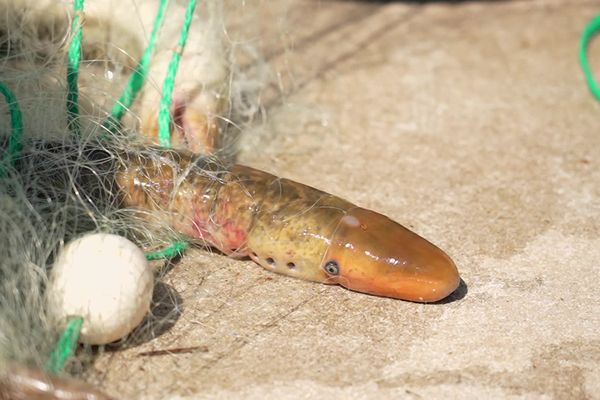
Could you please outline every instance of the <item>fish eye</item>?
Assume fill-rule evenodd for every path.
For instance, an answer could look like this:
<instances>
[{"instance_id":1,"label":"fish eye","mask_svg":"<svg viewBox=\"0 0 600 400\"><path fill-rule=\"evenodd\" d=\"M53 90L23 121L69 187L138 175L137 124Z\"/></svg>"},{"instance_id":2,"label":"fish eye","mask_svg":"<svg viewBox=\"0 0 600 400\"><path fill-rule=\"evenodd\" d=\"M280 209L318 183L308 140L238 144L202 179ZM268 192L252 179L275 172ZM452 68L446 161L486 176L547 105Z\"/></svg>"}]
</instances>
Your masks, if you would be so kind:
<instances>
[{"instance_id":1,"label":"fish eye","mask_svg":"<svg viewBox=\"0 0 600 400\"><path fill-rule=\"evenodd\" d=\"M340 273L340 269L338 264L336 261L332 260L330 260L324 265L324 269L328 274L333 275L337 275Z\"/></svg>"}]
</instances>

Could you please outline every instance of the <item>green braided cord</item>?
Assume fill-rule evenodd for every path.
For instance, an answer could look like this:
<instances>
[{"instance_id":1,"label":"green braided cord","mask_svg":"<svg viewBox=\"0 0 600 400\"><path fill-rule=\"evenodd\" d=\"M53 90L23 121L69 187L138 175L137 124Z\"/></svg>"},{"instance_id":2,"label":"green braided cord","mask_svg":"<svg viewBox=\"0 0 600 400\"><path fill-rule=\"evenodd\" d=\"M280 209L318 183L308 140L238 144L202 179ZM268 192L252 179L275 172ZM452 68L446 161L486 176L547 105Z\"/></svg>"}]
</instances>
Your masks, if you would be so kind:
<instances>
[{"instance_id":1,"label":"green braided cord","mask_svg":"<svg viewBox=\"0 0 600 400\"><path fill-rule=\"evenodd\" d=\"M78 79L81 57L82 29L82 24L80 20L83 15L84 0L74 0L74 16L72 24L72 30L73 36L68 53L67 78L67 117L68 129L75 134L80 134L79 115L79 101ZM72 317L67 320L67 325L59 340L53 349L44 369L53 374L57 374L63 369L66 362L73 353L80 335L83 319L80 317Z\"/></svg>"},{"instance_id":2,"label":"green braided cord","mask_svg":"<svg viewBox=\"0 0 600 400\"><path fill-rule=\"evenodd\" d=\"M63 369L67 360L74 352L77 342L79 338L83 321L82 317L72 317L67 320L67 325L55 347L52 351L49 359L45 366L45 369L52 374L57 374Z\"/></svg>"},{"instance_id":3,"label":"green braided cord","mask_svg":"<svg viewBox=\"0 0 600 400\"><path fill-rule=\"evenodd\" d=\"M174 53L170 61L166 77L163 84L162 95L159 113L159 144L165 147L171 147L170 126L170 109L172 98L172 94L181 54L186 43L191 22L196 5L196 0L189 0L184 22L178 43L178 48ZM158 252L146 253L145 257L149 260L153 260L165 258L171 258L180 254L188 247L188 243L183 241L177 241L170 246Z\"/></svg>"},{"instance_id":4,"label":"green braided cord","mask_svg":"<svg viewBox=\"0 0 600 400\"><path fill-rule=\"evenodd\" d=\"M594 79L587 57L587 49L591 40L600 30L600 13L590 21L586 26L581 36L579 50L579 55L580 63L590 91L599 102L600 100L600 88Z\"/></svg>"},{"instance_id":5,"label":"green braided cord","mask_svg":"<svg viewBox=\"0 0 600 400\"><path fill-rule=\"evenodd\" d=\"M83 15L83 10L84 0L74 0L74 16L72 26L73 37L68 52L67 81L68 88L67 97L67 118L69 130L75 134L79 134L80 129L78 117L79 117L79 110L78 99L79 95L78 88L78 79L81 56L82 28L80 20Z\"/></svg>"},{"instance_id":6,"label":"green braided cord","mask_svg":"<svg viewBox=\"0 0 600 400\"><path fill-rule=\"evenodd\" d=\"M108 129L113 132L122 118L126 111L131 105L137 96L144 84L148 71L151 56L154 50L159 30L162 25L168 0L161 0L157 14L154 21L153 26L148 45L144 51L142 56L138 64L129 78L126 86L119 100L113 105L109 119L104 123L104 127Z\"/></svg>"},{"instance_id":7,"label":"green braided cord","mask_svg":"<svg viewBox=\"0 0 600 400\"><path fill-rule=\"evenodd\" d=\"M21 151L22 145L23 125L22 114L19 105L15 96L9 88L4 83L0 82L0 91L3 95L8 105L11 121L11 135L9 136L7 148L0 162L0 176L4 176L8 167L12 165L19 152Z\"/></svg>"},{"instance_id":8,"label":"green braided cord","mask_svg":"<svg viewBox=\"0 0 600 400\"><path fill-rule=\"evenodd\" d=\"M170 109L173 90L179 62L188 37L188 33L196 4L196 0L189 0L184 22L178 43L178 47L174 53L169 65L167 74L163 84L162 95L160 106L158 122L159 122L159 131L158 136L160 145L166 147L171 147L170 122L171 122Z\"/></svg>"},{"instance_id":9,"label":"green braided cord","mask_svg":"<svg viewBox=\"0 0 600 400\"><path fill-rule=\"evenodd\" d=\"M150 60L155 47L159 29L163 23L168 0L161 0L159 6L147 47L146 47L140 60L130 77L125 88L118 101L113 105L109 119L104 123L104 127L113 132L124 115L126 111L131 105L139 93L145 82L148 72ZM171 258L182 253L189 245L185 242L178 241L163 250L155 252L150 252L145 254L147 260L155 260L165 258ZM187 28L185 31L187 36Z\"/></svg>"},{"instance_id":10,"label":"green braided cord","mask_svg":"<svg viewBox=\"0 0 600 400\"><path fill-rule=\"evenodd\" d=\"M178 241L164 249L156 252L149 252L145 254L146 259L150 261L155 260L166 258L172 258L181 254L188 248L189 244L184 241Z\"/></svg>"}]
</instances>

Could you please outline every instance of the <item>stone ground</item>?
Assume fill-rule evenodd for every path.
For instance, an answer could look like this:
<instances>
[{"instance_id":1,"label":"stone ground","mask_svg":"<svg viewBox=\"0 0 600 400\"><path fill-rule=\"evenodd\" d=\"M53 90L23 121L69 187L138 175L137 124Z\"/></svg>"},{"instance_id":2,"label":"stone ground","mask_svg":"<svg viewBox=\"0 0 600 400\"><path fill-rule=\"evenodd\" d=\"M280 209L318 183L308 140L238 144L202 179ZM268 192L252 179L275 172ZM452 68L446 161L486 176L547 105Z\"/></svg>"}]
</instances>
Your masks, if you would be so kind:
<instances>
[{"instance_id":1,"label":"stone ground","mask_svg":"<svg viewBox=\"0 0 600 400\"><path fill-rule=\"evenodd\" d=\"M426 305L379 298L272 274L248 261L236 261L201 250L190 251L165 277L161 292L176 302L181 314L155 338L125 350L110 351L100 357L92 368L93 381L124 399L338 398L342 399L455 398L600 399L600 158L600 106L587 91L577 58L578 37L585 24L600 8L596 1L388 2L294 0L285 4L286 31L281 31L278 6L262 2L263 47L269 64L280 74L284 97L270 96L268 131L282 133L247 138L239 159L245 163L321 188L392 217L445 249L458 265L464 283L447 303ZM599 79L600 44L598 40L591 50Z\"/></svg>"}]
</instances>

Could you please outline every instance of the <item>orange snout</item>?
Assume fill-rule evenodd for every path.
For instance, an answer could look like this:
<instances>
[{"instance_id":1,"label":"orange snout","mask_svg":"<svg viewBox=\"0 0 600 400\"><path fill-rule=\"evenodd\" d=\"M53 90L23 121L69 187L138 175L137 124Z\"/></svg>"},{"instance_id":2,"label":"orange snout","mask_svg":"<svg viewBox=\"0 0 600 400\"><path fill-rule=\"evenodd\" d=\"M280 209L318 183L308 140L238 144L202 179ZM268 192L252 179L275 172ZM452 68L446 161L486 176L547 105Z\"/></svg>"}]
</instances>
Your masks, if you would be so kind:
<instances>
[{"instance_id":1,"label":"orange snout","mask_svg":"<svg viewBox=\"0 0 600 400\"><path fill-rule=\"evenodd\" d=\"M350 209L341 220L338 228L332 238L330 246L323 260L323 268L328 275L330 283L338 283L346 288L360 292L418 302L435 302L448 296L458 287L460 280L459 274L453 261L441 250L430 242L383 215L361 208Z\"/></svg>"}]
</instances>

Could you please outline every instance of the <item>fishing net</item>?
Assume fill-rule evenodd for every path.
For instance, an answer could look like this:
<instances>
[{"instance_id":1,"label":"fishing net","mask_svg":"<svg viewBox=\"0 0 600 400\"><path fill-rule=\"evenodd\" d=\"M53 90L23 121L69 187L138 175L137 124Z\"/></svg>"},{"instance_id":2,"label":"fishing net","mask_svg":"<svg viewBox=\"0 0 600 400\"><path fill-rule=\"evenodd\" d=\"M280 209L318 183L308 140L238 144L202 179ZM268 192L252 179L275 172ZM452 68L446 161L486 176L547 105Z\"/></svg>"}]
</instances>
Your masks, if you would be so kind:
<instances>
[{"instance_id":1,"label":"fishing net","mask_svg":"<svg viewBox=\"0 0 600 400\"><path fill-rule=\"evenodd\" d=\"M0 0L0 81L6 101L0 104L0 136L3 140L0 191L0 373L17 371L17 365L46 370L64 328L48 305L47 292L50 271L59 251L71 240L89 232L106 232L128 237L144 250L158 277L172 266L169 260L180 255L187 245L157 215L119 207L119 194L101 175L112 173L102 165L109 159L114 168L123 153L136 151L150 158L161 158L158 146L182 148L201 154L201 159L223 166L235 158L240 146L257 146L267 129L266 107L282 103L283 88L256 43L262 26L247 23L256 17L256 10L242 2L203 1L192 7L182 3L91 0L85 4L79 0L73 4L48 0ZM151 338L171 325L180 311L171 292L162 290L158 284L149 316L131 335L112 347L129 346ZM103 347L89 346L75 347L53 370L79 376ZM252 132L254 138L244 139L242 132ZM102 153L102 162L94 154Z\"/></svg>"}]
</instances>

